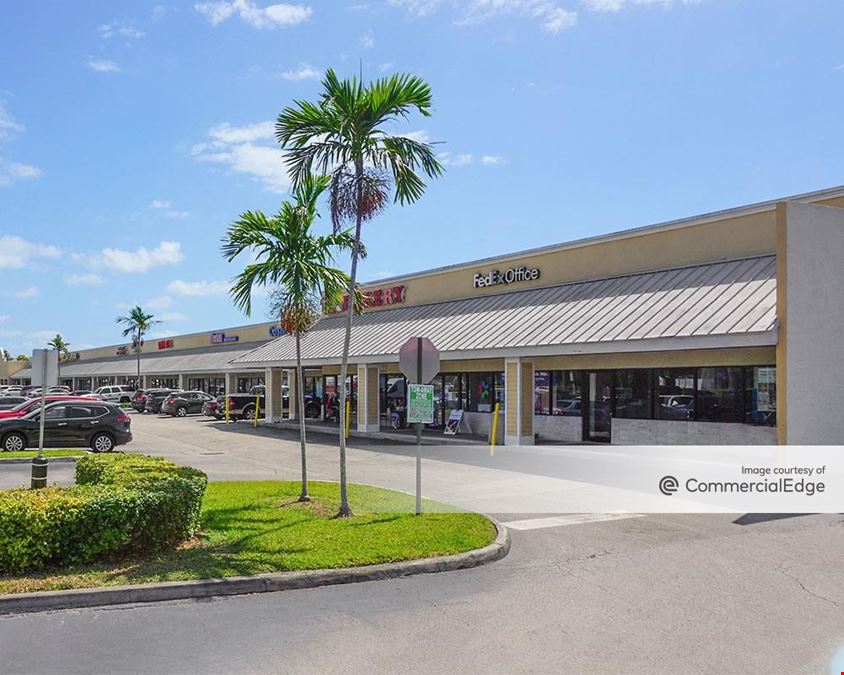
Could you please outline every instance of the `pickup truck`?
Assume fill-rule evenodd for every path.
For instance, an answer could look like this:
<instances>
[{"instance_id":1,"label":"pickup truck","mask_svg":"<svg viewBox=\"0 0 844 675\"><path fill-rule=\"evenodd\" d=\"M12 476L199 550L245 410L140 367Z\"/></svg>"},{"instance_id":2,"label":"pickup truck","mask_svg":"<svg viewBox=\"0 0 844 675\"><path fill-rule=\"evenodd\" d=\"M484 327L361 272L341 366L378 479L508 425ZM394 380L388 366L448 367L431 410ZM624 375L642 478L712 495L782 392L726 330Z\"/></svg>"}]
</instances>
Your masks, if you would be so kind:
<instances>
[{"instance_id":1,"label":"pickup truck","mask_svg":"<svg viewBox=\"0 0 844 675\"><path fill-rule=\"evenodd\" d=\"M255 418L256 402L260 407L259 418L264 417L266 396L265 395L265 385L257 385L252 387L248 393L240 393L221 395L214 400L206 402L202 408L202 413L220 420L225 418L226 404L226 398L229 402L229 419L234 420L244 419L251 420Z\"/></svg>"}]
</instances>

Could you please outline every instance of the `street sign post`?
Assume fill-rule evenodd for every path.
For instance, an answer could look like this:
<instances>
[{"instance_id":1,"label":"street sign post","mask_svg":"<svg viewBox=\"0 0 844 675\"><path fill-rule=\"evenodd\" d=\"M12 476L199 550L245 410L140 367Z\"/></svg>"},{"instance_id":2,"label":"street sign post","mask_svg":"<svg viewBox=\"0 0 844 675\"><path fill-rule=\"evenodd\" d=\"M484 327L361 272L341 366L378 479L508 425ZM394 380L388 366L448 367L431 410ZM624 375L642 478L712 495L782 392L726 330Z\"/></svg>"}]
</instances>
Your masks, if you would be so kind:
<instances>
[{"instance_id":1,"label":"street sign post","mask_svg":"<svg viewBox=\"0 0 844 675\"><path fill-rule=\"evenodd\" d=\"M32 370L32 382L36 382L41 385L41 398L39 422L39 444L37 456L32 459L31 477L31 489L46 487L47 483L48 461L43 453L45 416L45 399L48 386L58 383L58 354L57 350L37 349L33 351L31 362Z\"/></svg>"},{"instance_id":2,"label":"street sign post","mask_svg":"<svg viewBox=\"0 0 844 675\"><path fill-rule=\"evenodd\" d=\"M412 337L400 348L399 355L400 370L409 379L408 421L416 421L416 515L421 514L421 436L423 423L429 423L433 421L433 386L426 387L438 373L440 368L439 351L428 338L420 337ZM427 411L427 402L430 397L430 418L426 418L422 422L422 411L418 413L419 420L411 420L411 396L414 396L418 406L424 399ZM415 393L410 393L416 386Z\"/></svg>"},{"instance_id":3,"label":"street sign post","mask_svg":"<svg viewBox=\"0 0 844 675\"><path fill-rule=\"evenodd\" d=\"M433 422L434 410L434 404L433 395L434 389L433 385L415 384L408 384L408 393L407 420L410 423L430 424Z\"/></svg>"}]
</instances>

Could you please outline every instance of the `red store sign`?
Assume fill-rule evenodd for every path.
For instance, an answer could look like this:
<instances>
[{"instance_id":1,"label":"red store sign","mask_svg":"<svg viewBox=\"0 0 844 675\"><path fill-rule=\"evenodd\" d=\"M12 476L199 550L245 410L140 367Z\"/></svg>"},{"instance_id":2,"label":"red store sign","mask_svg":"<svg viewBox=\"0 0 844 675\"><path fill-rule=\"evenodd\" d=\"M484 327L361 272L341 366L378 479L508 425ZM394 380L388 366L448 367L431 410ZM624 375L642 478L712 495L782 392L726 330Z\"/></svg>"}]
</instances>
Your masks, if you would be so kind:
<instances>
[{"instance_id":1,"label":"red store sign","mask_svg":"<svg viewBox=\"0 0 844 675\"><path fill-rule=\"evenodd\" d=\"M406 288L404 284L399 286L377 289L363 293L364 308L379 307L397 304L401 304L405 302ZM344 295L343 300L341 311L346 311L348 308L348 295Z\"/></svg>"},{"instance_id":2,"label":"red store sign","mask_svg":"<svg viewBox=\"0 0 844 675\"><path fill-rule=\"evenodd\" d=\"M173 339L167 339L163 340L159 340L157 344L159 350L171 348L175 345L174 344Z\"/></svg>"}]
</instances>

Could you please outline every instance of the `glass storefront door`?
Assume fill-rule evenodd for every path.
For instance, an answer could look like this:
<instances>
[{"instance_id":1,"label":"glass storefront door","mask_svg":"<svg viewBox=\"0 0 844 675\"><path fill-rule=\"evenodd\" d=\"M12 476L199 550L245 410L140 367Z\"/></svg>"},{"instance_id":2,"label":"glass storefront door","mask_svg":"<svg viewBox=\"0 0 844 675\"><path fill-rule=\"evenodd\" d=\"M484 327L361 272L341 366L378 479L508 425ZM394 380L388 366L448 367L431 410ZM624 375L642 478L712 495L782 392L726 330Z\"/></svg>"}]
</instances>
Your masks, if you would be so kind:
<instances>
[{"instance_id":1,"label":"glass storefront door","mask_svg":"<svg viewBox=\"0 0 844 675\"><path fill-rule=\"evenodd\" d=\"M583 416L583 441L611 443L611 409L613 378L613 371L588 371L586 378L586 390L583 395L586 404Z\"/></svg>"}]
</instances>

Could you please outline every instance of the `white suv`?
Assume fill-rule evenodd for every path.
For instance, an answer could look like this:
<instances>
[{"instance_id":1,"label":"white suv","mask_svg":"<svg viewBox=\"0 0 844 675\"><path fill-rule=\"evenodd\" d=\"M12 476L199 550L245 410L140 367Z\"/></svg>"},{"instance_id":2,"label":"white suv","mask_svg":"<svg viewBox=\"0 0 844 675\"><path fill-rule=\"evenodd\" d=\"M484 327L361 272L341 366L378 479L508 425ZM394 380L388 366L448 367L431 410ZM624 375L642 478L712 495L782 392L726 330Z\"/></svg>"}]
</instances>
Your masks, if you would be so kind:
<instances>
[{"instance_id":1,"label":"white suv","mask_svg":"<svg viewBox=\"0 0 844 675\"><path fill-rule=\"evenodd\" d=\"M123 385L115 385L113 386L106 386L100 387L93 392L94 396L106 401L118 403L130 403L133 391L130 387Z\"/></svg>"}]
</instances>

